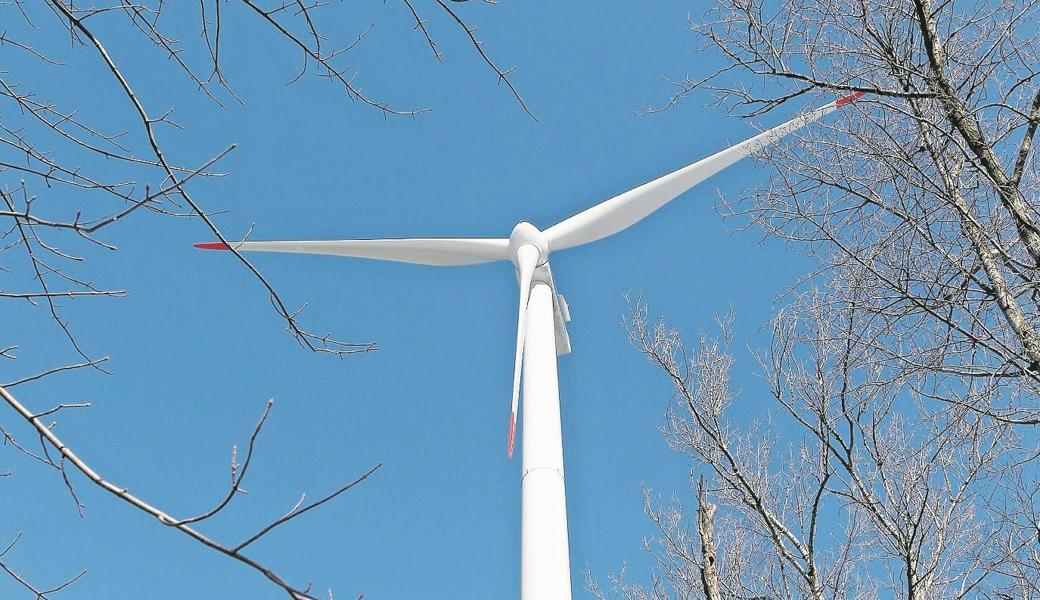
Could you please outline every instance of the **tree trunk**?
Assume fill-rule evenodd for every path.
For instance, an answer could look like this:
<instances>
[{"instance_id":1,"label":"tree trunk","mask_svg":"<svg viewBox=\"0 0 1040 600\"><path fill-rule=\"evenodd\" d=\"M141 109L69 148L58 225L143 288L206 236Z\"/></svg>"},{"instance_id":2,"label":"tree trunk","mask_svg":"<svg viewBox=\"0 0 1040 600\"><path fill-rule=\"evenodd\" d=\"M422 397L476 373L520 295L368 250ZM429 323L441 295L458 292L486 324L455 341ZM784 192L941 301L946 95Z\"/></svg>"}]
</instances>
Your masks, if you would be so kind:
<instances>
[{"instance_id":1,"label":"tree trunk","mask_svg":"<svg viewBox=\"0 0 1040 600\"><path fill-rule=\"evenodd\" d=\"M706 600L721 600L721 595L716 566L716 550L713 529L715 515L717 510L717 506L707 501L705 497L702 477L698 483L697 531L701 542L701 554L702 558L700 571L703 591Z\"/></svg>"}]
</instances>

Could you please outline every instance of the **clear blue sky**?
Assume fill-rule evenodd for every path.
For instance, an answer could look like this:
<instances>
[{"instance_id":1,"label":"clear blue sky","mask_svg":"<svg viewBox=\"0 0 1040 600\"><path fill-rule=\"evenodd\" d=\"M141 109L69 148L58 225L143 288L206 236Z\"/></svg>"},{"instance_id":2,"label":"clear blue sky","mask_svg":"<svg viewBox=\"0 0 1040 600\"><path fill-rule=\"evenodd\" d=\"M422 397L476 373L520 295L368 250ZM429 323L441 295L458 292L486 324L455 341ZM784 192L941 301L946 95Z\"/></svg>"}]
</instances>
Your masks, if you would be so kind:
<instances>
[{"instance_id":1,"label":"clear blue sky","mask_svg":"<svg viewBox=\"0 0 1040 600\"><path fill-rule=\"evenodd\" d=\"M257 282L227 254L196 252L190 243L212 239L200 222L141 214L104 236L121 250L93 260L92 281L129 290L128 298L66 302L66 315L90 352L111 355L112 377L83 371L17 389L23 400L41 409L59 402L93 402L92 410L62 415L58 431L101 473L180 517L206 510L227 490L229 448L244 443L268 397L276 403L241 495L226 514L201 529L222 540L238 539L290 508L302 491L315 498L381 461L386 464L372 479L319 511L303 517L256 545L252 553L294 582L333 589L337 598L517 598L519 576L520 461L505 455L516 313L516 282L508 263L447 269L324 257L255 255L255 261L292 306L309 303L303 324L356 341L377 341L381 351L344 360L305 352L287 335ZM372 23L375 29L352 54L366 92L400 106L431 106L434 110L417 118L390 118L347 100L328 81L312 76L285 87L300 65L293 50L234 2L226 7L225 69L245 104L224 111L206 102L160 53L131 52L127 31L95 21L153 113L173 106L185 132L161 131L168 154L180 163L198 163L234 142L240 146L222 165L232 176L194 187L194 194L233 237L254 226L254 239L314 239L413 236L506 236L519 219L545 227L585 207L738 141L753 131L748 124L706 108L703 95L651 119L633 115L640 107L669 97L660 75L706 74L710 59L694 56L685 18L696 2L572 2L459 5L499 63L519 66L513 78L541 122L528 119L456 29L421 1L446 62L435 62L402 3L376 1L338 7L345 39ZM585 597L582 569L603 577L626 561L638 577L649 568L639 543L654 530L642 512L642 485L687 497L687 461L668 450L658 432L671 396L668 383L630 347L619 321L626 310L623 293L643 291L652 309L692 334L713 327L713 314L735 308L737 344L757 343L778 292L800 272L799 258L720 219L712 210L718 188L731 193L768 175L765 169L746 162L702 186L620 236L553 256L554 275L572 310L572 354L560 359L572 563L577 598ZM87 568L87 576L57 598L125 599L278 598L283 594L254 572L159 525L74 476L87 516L79 519L59 477L8 448L0 448L0 469L16 473L0 482L0 542L22 531L24 539L7 560L42 586ZM142 143L125 104L91 52L53 39L42 46L69 64L65 69L33 70L6 46L0 52L7 75L68 103ZM74 358L43 311L4 304L3 332L22 345L19 361L0 363L2 381ZM745 394L735 409L751 417L765 414L746 352L737 373ZM17 586L0 576L0 598L20 598Z\"/></svg>"}]
</instances>

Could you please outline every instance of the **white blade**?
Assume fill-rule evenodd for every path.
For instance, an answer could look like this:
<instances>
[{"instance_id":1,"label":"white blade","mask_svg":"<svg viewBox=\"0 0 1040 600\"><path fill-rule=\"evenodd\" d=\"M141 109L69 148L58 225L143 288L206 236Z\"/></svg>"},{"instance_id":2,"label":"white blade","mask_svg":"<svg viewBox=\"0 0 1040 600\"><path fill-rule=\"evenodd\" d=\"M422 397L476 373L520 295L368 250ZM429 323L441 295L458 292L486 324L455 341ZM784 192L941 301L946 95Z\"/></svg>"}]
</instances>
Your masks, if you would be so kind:
<instances>
[{"instance_id":1,"label":"white blade","mask_svg":"<svg viewBox=\"0 0 1040 600\"><path fill-rule=\"evenodd\" d=\"M410 239L335 240L323 241L248 241L230 244L236 250L249 251L320 254L374 259L428 265L445 266L468 265L509 259L508 239L470 238L416 238ZM215 250L229 250L228 246L221 242L195 244L196 248Z\"/></svg>"},{"instance_id":2,"label":"white blade","mask_svg":"<svg viewBox=\"0 0 1040 600\"><path fill-rule=\"evenodd\" d=\"M519 277L519 302L517 336L515 356L510 425L508 441L508 458L512 457L515 444L515 436L518 407L526 328L526 317L532 279L540 254L538 248L532 244L526 244L518 248L516 264Z\"/></svg>"},{"instance_id":3,"label":"white blade","mask_svg":"<svg viewBox=\"0 0 1040 600\"><path fill-rule=\"evenodd\" d=\"M621 231L641 220L694 186L745 157L777 141L786 135L809 123L862 96L863 92L857 92L800 116L727 149L612 198L575 215L551 227L545 231L551 250L559 250L592 242Z\"/></svg>"}]
</instances>

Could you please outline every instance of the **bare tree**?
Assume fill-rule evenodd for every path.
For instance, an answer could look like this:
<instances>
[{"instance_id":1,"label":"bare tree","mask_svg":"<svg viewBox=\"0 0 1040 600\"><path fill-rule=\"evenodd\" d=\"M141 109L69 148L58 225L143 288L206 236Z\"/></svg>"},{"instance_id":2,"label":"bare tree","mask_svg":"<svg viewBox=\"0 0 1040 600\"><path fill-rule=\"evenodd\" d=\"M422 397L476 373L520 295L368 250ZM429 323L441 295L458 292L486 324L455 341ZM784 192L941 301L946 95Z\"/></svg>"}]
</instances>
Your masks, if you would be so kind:
<instances>
[{"instance_id":1,"label":"bare tree","mask_svg":"<svg viewBox=\"0 0 1040 600\"><path fill-rule=\"evenodd\" d=\"M305 503L303 498L284 516L258 528L257 533L237 543L215 540L197 527L227 508L240 492L259 435L273 404L267 405L250 438L243 462L232 450L230 488L214 507L194 517L177 518L98 473L54 432L56 414L89 407L88 403L69 401L47 408L32 408L40 400L29 393L16 398L14 390L64 371L91 368L103 371L107 360L63 315L66 303L98 301L128 293L116 283L98 283L90 267L118 248L104 238L117 227L134 227L142 213L199 221L216 240L229 241L194 190L198 181L223 176L219 163L236 145L212 149L208 158L192 165L166 150L172 138L186 136L173 108L150 104L158 86L182 84L198 91L198 100L229 109L246 101L234 89L223 58L227 32L247 19L263 25L273 41L299 57L300 68L290 82L312 75L326 79L360 110L376 110L387 118L421 115L427 107L402 107L364 92L349 61L352 51L370 32L362 25L342 39L330 39L324 32L351 22L350 7L306 0L200 0L193 2L118 0L87 4L66 0L0 0L0 56L9 56L0 72L0 220L4 223L0 248L0 301L27 304L44 312L66 341L66 348L46 348L54 365L41 372L18 372L17 350L33 340L0 339L0 358L14 375L0 385L0 397L10 410L0 423L3 445L52 470L64 481L75 508L83 514L75 484L86 480L168 527L258 572L295 599L312 598L310 587L295 586L245 553L246 548L277 527L336 498L373 474L379 464L315 502ZM96 86L114 99L103 115L80 109L72 93L51 97L36 87L36 73L66 69L50 52L59 46L91 59L104 73ZM442 60L423 11L431 11L449 28L458 30L526 114L534 117L506 70L496 64L463 16L458 2L401 0L409 10L420 39ZM234 249L239 264L254 276L288 331L303 348L340 357L375 350L373 342L354 342L304 329L298 308L291 307L258 269ZM23 578L10 564L18 537L0 553L0 568L38 600L62 591L83 573L49 589ZM135 81L121 65L129 53L152 53L169 65L163 76ZM183 30L183 23L195 23L195 31ZM197 41L192 46L179 40L188 36Z\"/></svg>"},{"instance_id":2,"label":"bare tree","mask_svg":"<svg viewBox=\"0 0 1040 600\"><path fill-rule=\"evenodd\" d=\"M714 555L722 598L1037 598L1040 551L1037 465L1040 404L1038 172L1033 142L1040 119L1038 2L1013 0L974 4L912 0L906 2L721 0L693 29L704 50L722 58L722 69L676 81L677 91L661 111L699 90L710 92L716 103L748 118L835 93L866 92L865 97L822 125L760 155L771 168L769 181L737 201L722 201L722 210L815 257L817 268L785 293L786 305L773 321L771 346L758 355L775 411L751 428L731 414L744 402L733 390L727 321L720 337L703 336L696 348L687 348L677 332L650 321L644 304L637 305L628 324L633 343L672 380L681 408L669 414L665 434L671 446L690 455L709 492L698 499L695 538L680 506L648 501L647 510L661 534L647 543L659 566L650 586L634 585L615 575L615 588L628 598L717 598L703 573ZM714 516L714 550L703 534ZM707 496L720 505L716 514L707 509Z\"/></svg>"}]
</instances>

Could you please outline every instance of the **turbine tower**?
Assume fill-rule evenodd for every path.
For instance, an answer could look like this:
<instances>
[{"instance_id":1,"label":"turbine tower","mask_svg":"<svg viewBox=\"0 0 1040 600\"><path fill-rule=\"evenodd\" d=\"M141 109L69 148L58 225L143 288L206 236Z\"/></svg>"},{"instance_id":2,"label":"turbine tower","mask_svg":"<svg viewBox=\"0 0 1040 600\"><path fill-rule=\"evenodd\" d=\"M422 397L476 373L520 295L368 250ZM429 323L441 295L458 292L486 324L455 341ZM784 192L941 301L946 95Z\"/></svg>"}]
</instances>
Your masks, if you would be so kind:
<instances>
[{"instance_id":1,"label":"turbine tower","mask_svg":"<svg viewBox=\"0 0 1040 600\"><path fill-rule=\"evenodd\" d=\"M200 249L322 254L441 266L456 266L508 260L514 264L519 284L518 322L507 453L513 455L521 382L525 400L522 447L521 600L571 600L571 589L560 410L556 357L571 352L566 323L570 321L569 308L556 286L549 264L550 253L596 241L624 230L714 174L863 95L859 91L804 114L720 152L591 207L543 231L524 221L515 226L509 238L425 238L317 241L246 241L229 245L222 242L194 244Z\"/></svg>"}]
</instances>

